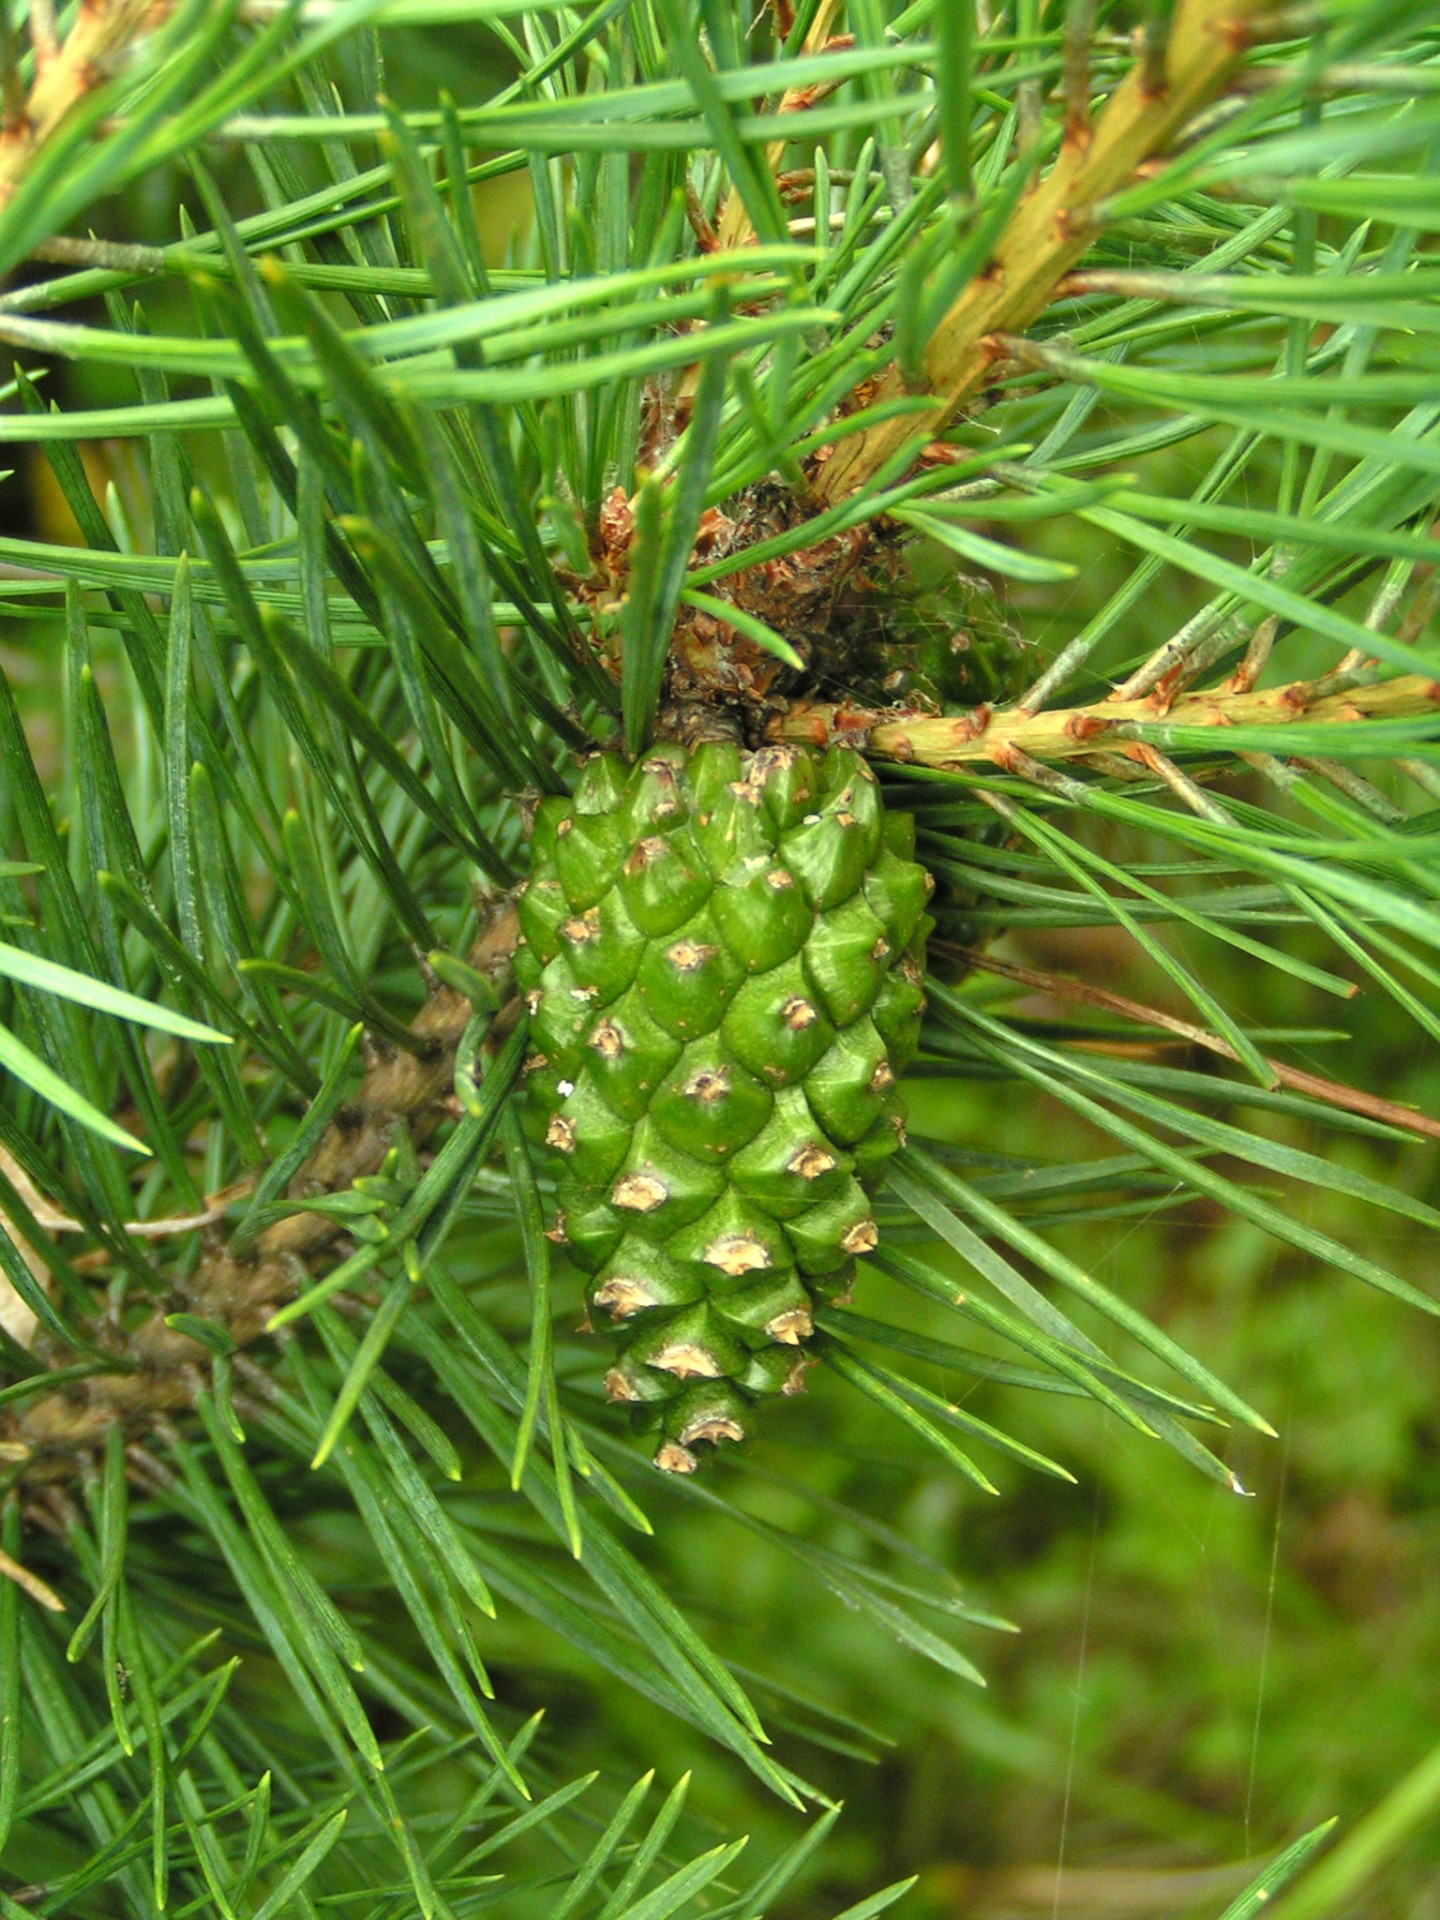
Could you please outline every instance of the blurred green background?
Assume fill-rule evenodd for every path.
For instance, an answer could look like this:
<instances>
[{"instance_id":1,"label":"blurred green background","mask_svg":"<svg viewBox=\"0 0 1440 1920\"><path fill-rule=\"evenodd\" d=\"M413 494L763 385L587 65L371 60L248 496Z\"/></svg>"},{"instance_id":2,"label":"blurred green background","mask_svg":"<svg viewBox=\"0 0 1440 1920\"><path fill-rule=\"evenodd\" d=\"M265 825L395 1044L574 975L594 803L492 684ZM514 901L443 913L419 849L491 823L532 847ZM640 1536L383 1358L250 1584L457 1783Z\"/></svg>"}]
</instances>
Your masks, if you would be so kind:
<instances>
[{"instance_id":1,"label":"blurred green background","mask_svg":"<svg viewBox=\"0 0 1440 1920\"><path fill-rule=\"evenodd\" d=\"M1230 1496L1089 1404L953 1377L934 1384L1070 1467L1075 1487L982 1456L1001 1494L990 1500L908 1449L891 1422L822 1376L725 1475L726 1492L770 1525L903 1571L885 1528L960 1577L974 1603L1014 1623L1019 1634L965 1629L964 1645L989 1682L984 1691L934 1667L823 1589L787 1554L700 1502L665 1494L652 1558L666 1568L672 1592L755 1684L784 1760L847 1802L847 1812L794 1911L816 1915L919 1868L914 1919L1218 1913L1261 1855L1334 1812L1352 1823L1440 1739L1440 1326L1273 1246L1255 1230L1194 1204L1116 1223L1055 1227L1065 1249L1210 1364L1282 1430L1275 1444L1242 1434L1219 1446L1250 1493ZM485 1643L503 1700L521 1710L543 1706L571 1764L633 1772L657 1762L664 1781L693 1764L697 1813L778 1845L796 1825L740 1771L554 1641L504 1611ZM1011 1087L929 1085L913 1102L922 1127L990 1153L1086 1159L1112 1149L1070 1114ZM1440 1070L1390 1004L1362 994L1339 1017L1350 1038L1316 1046L1300 1064L1440 1114ZM1057 520L1036 535L1081 570L1068 586L1012 589L1007 616L1042 657L1068 638L1123 579L1129 556ZM1002 951L1183 1014L1172 990L1117 931L1019 928ZM1187 954L1219 997L1252 1024L1337 1026L1336 1006L1210 946ZM1440 1254L1419 1228L1277 1186L1279 1203L1310 1208L1314 1224L1364 1249L1440 1299ZM1244 1119L1301 1148L1336 1154L1440 1204L1440 1146L1326 1136L1237 1107ZM1423 1829L1354 1911L1395 1920L1440 1917L1440 1830ZM54 730L62 675L52 627L39 623L0 638L38 743ZM0 495L5 531L74 538L42 460L24 458ZM92 447L86 460L117 526L144 540L144 476L130 446ZM388 83L399 98L433 99L437 80L455 86L456 46L398 37ZM1192 584L1174 576L1140 602L1125 644L1136 652L1168 637L1194 603ZM489 187L481 208L495 261L524 240L527 190L517 175ZM172 228L174 197L157 187L104 213L112 237L161 238ZM106 399L97 377L55 366L47 390L71 405ZM890 1298L886 1310L941 1338L955 1335L938 1308ZM833 1709L833 1726L787 1706L778 1680ZM578 1379L599 1385L595 1358L578 1339L563 1350ZM238 211L259 203L249 176L226 181ZM1122 861L1164 855L1115 838L1105 851ZM519 1291L497 1303L523 1324ZM1202 464L1206 448L1163 456Z\"/></svg>"}]
</instances>

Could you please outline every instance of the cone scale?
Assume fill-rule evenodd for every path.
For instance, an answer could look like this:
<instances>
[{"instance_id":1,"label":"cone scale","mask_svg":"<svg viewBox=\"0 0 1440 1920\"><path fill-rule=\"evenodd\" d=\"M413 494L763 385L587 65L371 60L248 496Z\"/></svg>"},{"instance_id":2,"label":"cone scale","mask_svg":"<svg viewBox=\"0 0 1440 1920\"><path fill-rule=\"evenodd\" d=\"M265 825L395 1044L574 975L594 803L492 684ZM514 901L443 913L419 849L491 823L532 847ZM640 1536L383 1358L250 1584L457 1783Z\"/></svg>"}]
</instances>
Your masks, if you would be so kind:
<instances>
[{"instance_id":1,"label":"cone scale","mask_svg":"<svg viewBox=\"0 0 1440 1920\"><path fill-rule=\"evenodd\" d=\"M700 1445L744 1438L757 1400L799 1390L816 1308L848 1293L856 1260L878 1242L870 1200L905 1132L897 1080L918 1046L930 876L914 860L911 816L885 812L871 769L855 751L770 747L751 753L713 742L691 749L659 744L633 766L610 752L589 759L571 797L545 799L537 812L515 969L532 1018L527 1083L557 1181L553 1236L585 1273L592 1321L613 1327L618 1352L605 1388L656 1441L656 1463L669 1471L692 1472Z\"/></svg>"}]
</instances>

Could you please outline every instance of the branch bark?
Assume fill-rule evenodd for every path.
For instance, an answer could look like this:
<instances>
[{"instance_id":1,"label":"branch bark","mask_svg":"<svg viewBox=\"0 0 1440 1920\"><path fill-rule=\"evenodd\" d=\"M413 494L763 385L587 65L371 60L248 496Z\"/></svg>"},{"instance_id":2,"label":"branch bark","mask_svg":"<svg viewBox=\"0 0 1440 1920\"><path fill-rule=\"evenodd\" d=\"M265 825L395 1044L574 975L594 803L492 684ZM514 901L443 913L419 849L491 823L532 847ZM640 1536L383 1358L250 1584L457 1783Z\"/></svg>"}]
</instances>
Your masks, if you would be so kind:
<instances>
[{"instance_id":1,"label":"branch bark","mask_svg":"<svg viewBox=\"0 0 1440 1920\"><path fill-rule=\"evenodd\" d=\"M982 708L963 715L879 711L839 705L797 704L771 728L776 738L816 746L845 741L880 759L945 769L974 765L1008 766L1022 757L1042 764L1075 759L1113 748L1171 745L1174 728L1281 727L1303 721L1341 723L1403 719L1440 711L1440 683L1420 674L1325 693L1304 681L1256 692L1217 690L1185 693L1168 705L1151 698L1106 700L1092 705L1033 713Z\"/></svg>"},{"instance_id":2,"label":"branch bark","mask_svg":"<svg viewBox=\"0 0 1440 1920\"><path fill-rule=\"evenodd\" d=\"M54 42L47 32L35 40L35 72L29 92L8 97L0 130L0 207L10 200L34 157L76 108L112 74L119 62L139 39L159 26L170 12L174 0L83 0L63 41Z\"/></svg>"},{"instance_id":3,"label":"branch bark","mask_svg":"<svg viewBox=\"0 0 1440 1920\"><path fill-rule=\"evenodd\" d=\"M732 188L721 211L716 228L716 245L723 249L737 248L754 239L753 230L742 196ZM808 53L824 47L830 37L840 9L840 0L821 0L806 37L804 50ZM785 114L802 110L812 97L810 89L788 89L781 98L779 112ZM772 173L778 173L784 158L787 142L783 141L771 143L767 150L767 163Z\"/></svg>"},{"instance_id":4,"label":"branch bark","mask_svg":"<svg viewBox=\"0 0 1440 1920\"><path fill-rule=\"evenodd\" d=\"M1239 1056L1227 1040L1176 1016L1071 976L1039 970L994 954L937 940L933 945L970 966L1004 977L1038 992L1115 1013L1139 1024L1157 1027L1186 1043L1234 1062ZM1322 1103L1430 1138L1440 1139L1440 1122L1416 1109L1267 1057L1266 1064L1274 1073L1274 1083L1300 1092Z\"/></svg>"},{"instance_id":5,"label":"branch bark","mask_svg":"<svg viewBox=\"0 0 1440 1920\"><path fill-rule=\"evenodd\" d=\"M1164 154L1187 123L1219 94L1249 42L1249 21L1262 10L1264 0L1177 0L1162 64L1142 58L1090 126L1072 116L1053 167L1016 208L983 270L973 278L935 332L923 358L924 390L934 398L929 414L909 413L842 440L815 476L816 496L827 506L853 495L912 438L918 443L940 432L967 398L985 385L998 356L991 335L1024 330L1051 301L1061 280L1090 244L1096 205L1132 181L1140 167ZM905 381L893 365L868 401L877 406L906 395Z\"/></svg>"}]
</instances>

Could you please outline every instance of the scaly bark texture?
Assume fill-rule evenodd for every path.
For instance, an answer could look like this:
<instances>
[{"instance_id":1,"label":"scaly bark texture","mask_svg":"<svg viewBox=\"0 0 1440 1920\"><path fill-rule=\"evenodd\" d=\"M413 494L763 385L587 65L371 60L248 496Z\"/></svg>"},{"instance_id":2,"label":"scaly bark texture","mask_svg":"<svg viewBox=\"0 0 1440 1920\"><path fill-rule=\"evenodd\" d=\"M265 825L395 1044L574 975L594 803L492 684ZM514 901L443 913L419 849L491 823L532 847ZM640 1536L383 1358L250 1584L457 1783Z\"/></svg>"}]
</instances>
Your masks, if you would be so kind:
<instances>
[{"instance_id":1,"label":"scaly bark texture","mask_svg":"<svg viewBox=\"0 0 1440 1920\"><path fill-rule=\"evenodd\" d=\"M922 391L935 397L930 415L906 414L840 441L813 479L819 503L832 505L858 491L907 441L938 433L989 379L1000 353L991 335L1022 331L1049 305L1062 278L1081 258L1092 239L1094 209L1132 181L1141 167L1165 154L1191 118L1217 97L1250 42L1252 20L1264 10L1260 0L1177 0L1162 61L1140 60L1092 123L1072 120L1052 168L1020 203L995 245L989 260L941 322L924 354ZM866 400L877 407L907 395L901 371L892 366Z\"/></svg>"},{"instance_id":2,"label":"scaly bark texture","mask_svg":"<svg viewBox=\"0 0 1440 1920\"><path fill-rule=\"evenodd\" d=\"M171 12L173 0L82 0L64 40L53 37L53 20L48 9L31 8L30 29L35 58L34 77L27 93L20 86L17 74L9 78L0 129L0 207L11 198L34 157L65 121L112 73L139 39L161 25Z\"/></svg>"},{"instance_id":3,"label":"scaly bark texture","mask_svg":"<svg viewBox=\"0 0 1440 1920\"><path fill-rule=\"evenodd\" d=\"M1321 691L1311 683L1295 682L1261 691L1227 692L1224 688L1186 693L1168 702L1159 697L1105 700L1088 706L1041 711L977 709L962 715L884 711L844 705L797 703L772 729L779 738L815 747L844 740L881 759L940 768L988 764L1004 767L1021 758L1042 763L1069 760L1131 744L1163 748L1171 744L1171 731L1180 728L1281 727L1301 722L1402 720L1433 712L1440 703L1440 683L1420 674L1334 691Z\"/></svg>"}]
</instances>

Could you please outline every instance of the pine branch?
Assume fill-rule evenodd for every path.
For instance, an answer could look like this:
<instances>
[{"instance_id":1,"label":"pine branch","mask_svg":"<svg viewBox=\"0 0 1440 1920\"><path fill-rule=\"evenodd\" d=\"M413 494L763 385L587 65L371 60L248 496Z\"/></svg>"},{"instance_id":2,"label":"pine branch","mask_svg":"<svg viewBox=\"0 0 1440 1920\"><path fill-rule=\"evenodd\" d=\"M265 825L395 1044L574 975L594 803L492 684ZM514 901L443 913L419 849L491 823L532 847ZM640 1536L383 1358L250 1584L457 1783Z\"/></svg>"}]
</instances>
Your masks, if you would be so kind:
<instances>
[{"instance_id":1,"label":"pine branch","mask_svg":"<svg viewBox=\"0 0 1440 1920\"><path fill-rule=\"evenodd\" d=\"M92 1331L96 1347L124 1362L125 1372L98 1374L20 1403L0 1424L0 1456L26 1457L19 1483L28 1494L71 1479L84 1461L102 1452L110 1429L120 1421L133 1445L163 1416L190 1408L208 1379L210 1350L166 1321L179 1310L217 1326L238 1346L250 1345L265 1329L273 1309L309 1281L306 1265L343 1231L343 1223L323 1214L301 1212L270 1225L243 1253L235 1253L218 1233L210 1236L195 1269L173 1296L135 1329L102 1324ZM388 1053L372 1066L352 1099L291 1185L292 1198L341 1191L380 1167L402 1123L420 1140L442 1120L453 1079L455 1050L475 1008L452 988L439 987L412 1025L421 1050ZM519 926L512 905L502 901L469 955L470 964L504 992ZM41 1339L36 1352L53 1368L76 1357ZM503 1013L496 1021L495 1039L511 1024Z\"/></svg>"},{"instance_id":2,"label":"pine branch","mask_svg":"<svg viewBox=\"0 0 1440 1920\"><path fill-rule=\"evenodd\" d=\"M1090 1006L1145 1026L1157 1027L1188 1045L1233 1061L1239 1057L1231 1043L1197 1025L1088 981L1035 968L980 950L937 940L936 948L963 962L968 967L981 969L1048 996ZM1386 1126L1400 1128L1429 1138L1440 1138L1440 1122L1414 1108L1292 1066L1280 1059L1264 1058L1275 1085L1284 1085L1343 1111L1361 1114Z\"/></svg>"},{"instance_id":3,"label":"pine branch","mask_svg":"<svg viewBox=\"0 0 1440 1920\"><path fill-rule=\"evenodd\" d=\"M12 1901L170 1911L464 1911L505 1896L485 1885L533 1727L512 1732L518 1674L548 1693L556 1649L608 1679L585 1737L611 1777L614 1682L788 1795L749 1700L688 1618L723 1550L662 1518L734 1519L843 1598L858 1630L973 1680L942 1619L980 1621L876 1500L901 1498L920 1449L987 1487L955 1436L1062 1479L1068 1471L913 1369L1086 1396L1224 1487L1238 1483L1191 1423L1271 1426L1144 1310L1149 1283L1106 1288L1085 1235L1195 1201L1301 1257L1427 1309L1396 1234L1349 1226L1351 1204L1433 1234L1440 1215L1384 1157L1440 1120L1272 1057L1341 1038L1310 1013L1369 988L1436 1040L1440 898L1424 824L1436 794L1440 672L1424 654L1435 581L1434 271L1424 250L1436 49L1386 0L1259 18L1276 0L1185 0L1139 8L704 0L702 44L682 0L572 9L517 4L495 28L517 71L500 87L449 0L374 9L263 0L48 0L29 6L0 124L0 265L44 256L64 271L1 302L23 360L78 370L52 411L23 374L4 438L44 445L85 544L0 541L27 680L0 709L5 908L26 951L206 1013L240 1044L163 1053L22 995L15 1010L45 1056L155 1150L143 1172L5 1077L0 1179L16 1225L0 1269L41 1316L0 1346L0 1846ZM905 786L934 886L932 951L1062 1003L1050 1025L932 973L917 1135L857 1243L926 1302L926 1331L836 1310L815 1321L847 1390L789 1427L838 1463L821 1496L802 1454L740 1467L829 1519L775 1528L716 1480L662 1490L646 1570L617 1527L643 1530L619 1430L583 1416L596 1356L558 1321L545 1197L517 1131L518 1002L492 1023L485 1081L471 1094L478 1014L457 966L406 1031L385 992L470 925L466 876L523 871L526 810L617 724L633 748L661 712L759 744L780 657L797 676L775 734L913 764ZM673 1797L646 1836L635 1795L568 1814L534 1759L515 1899L575 1916L772 1910L809 1837L747 1887L722 1846L692 1859ZM737 1612L723 1638L792 1735L858 1754L875 1742L847 1718L848 1624L819 1686ZM440 41L456 98L386 107L382 56L398 17ZM1105 985L977 950L997 931L1064 933L1105 927ZM487 267L483 182L529 170L533 236ZM223 1700L184 1643L204 1627L271 1655ZM233 150L201 187L208 230L165 223L168 186L216 135ZM504 996L516 927L502 902L471 958ZM91 489L85 442L131 442L141 483ZM1165 987L1155 1008L1113 990L1121 940ZM1066 643L1025 692L1018 625ZM1008 609L977 604L970 570L1021 586ZM65 584L65 686L51 670L54 588ZM1247 46L1285 29L1284 65L1240 66ZM146 176L145 218L131 236L121 190ZM957 443L900 471L949 418ZM194 275L196 323L160 276ZM509 1178L482 1162L503 1127ZM860 899L834 935L871 933ZM1015 1111L1003 1155L985 1117ZM76 237L102 198L114 225Z\"/></svg>"},{"instance_id":4,"label":"pine branch","mask_svg":"<svg viewBox=\"0 0 1440 1920\"><path fill-rule=\"evenodd\" d=\"M1022 757L1040 763L1080 759L1107 748L1172 743L1177 728L1217 729L1216 746L1226 746L1226 730L1288 727L1305 721L1315 726L1413 719L1440 711L1440 683L1422 675L1408 675L1334 692L1315 682L1295 682L1258 692L1221 689L1185 693L1169 704L1153 698L1109 699L1088 705L1040 712L978 708L967 714L887 713L842 705L797 703L773 728L777 738L817 746L843 741L885 760L938 768L991 765L1009 769Z\"/></svg>"},{"instance_id":5,"label":"pine branch","mask_svg":"<svg viewBox=\"0 0 1440 1920\"><path fill-rule=\"evenodd\" d=\"M17 76L11 75L0 133L0 207L9 201L36 155L85 100L108 79L140 37L154 30L170 13L173 0L83 0L63 42L55 36L53 14L31 6L31 36L34 44L35 74L28 92L21 92Z\"/></svg>"},{"instance_id":6,"label":"pine branch","mask_svg":"<svg viewBox=\"0 0 1440 1920\"><path fill-rule=\"evenodd\" d=\"M998 239L983 270L973 278L935 331L923 355L923 390L935 398L929 415L910 412L885 419L841 442L814 478L818 501L830 506L860 491L907 443L938 434L970 396L985 385L1001 353L991 336L1028 327L1051 301L1061 280L1092 244L1095 208L1166 151L1193 116L1217 96L1251 40L1250 19L1262 10L1263 0L1181 0L1175 9L1161 68L1148 49L1093 124L1069 116L1057 160L1044 180L1019 203ZM866 402L877 409L903 400L909 390L899 367L892 364Z\"/></svg>"},{"instance_id":7,"label":"pine branch","mask_svg":"<svg viewBox=\"0 0 1440 1920\"><path fill-rule=\"evenodd\" d=\"M741 194L731 189L715 228L715 245L720 249L731 249L755 240L753 227ZM803 51L809 54L823 49L831 42L834 25L840 10L840 0L821 0L805 38ZM821 97L818 88L789 88L782 97L777 111L781 116L800 111ZM788 142L778 141L770 144L766 151L766 163L772 173L779 174ZM851 36L845 36L838 44L851 44Z\"/></svg>"}]
</instances>

